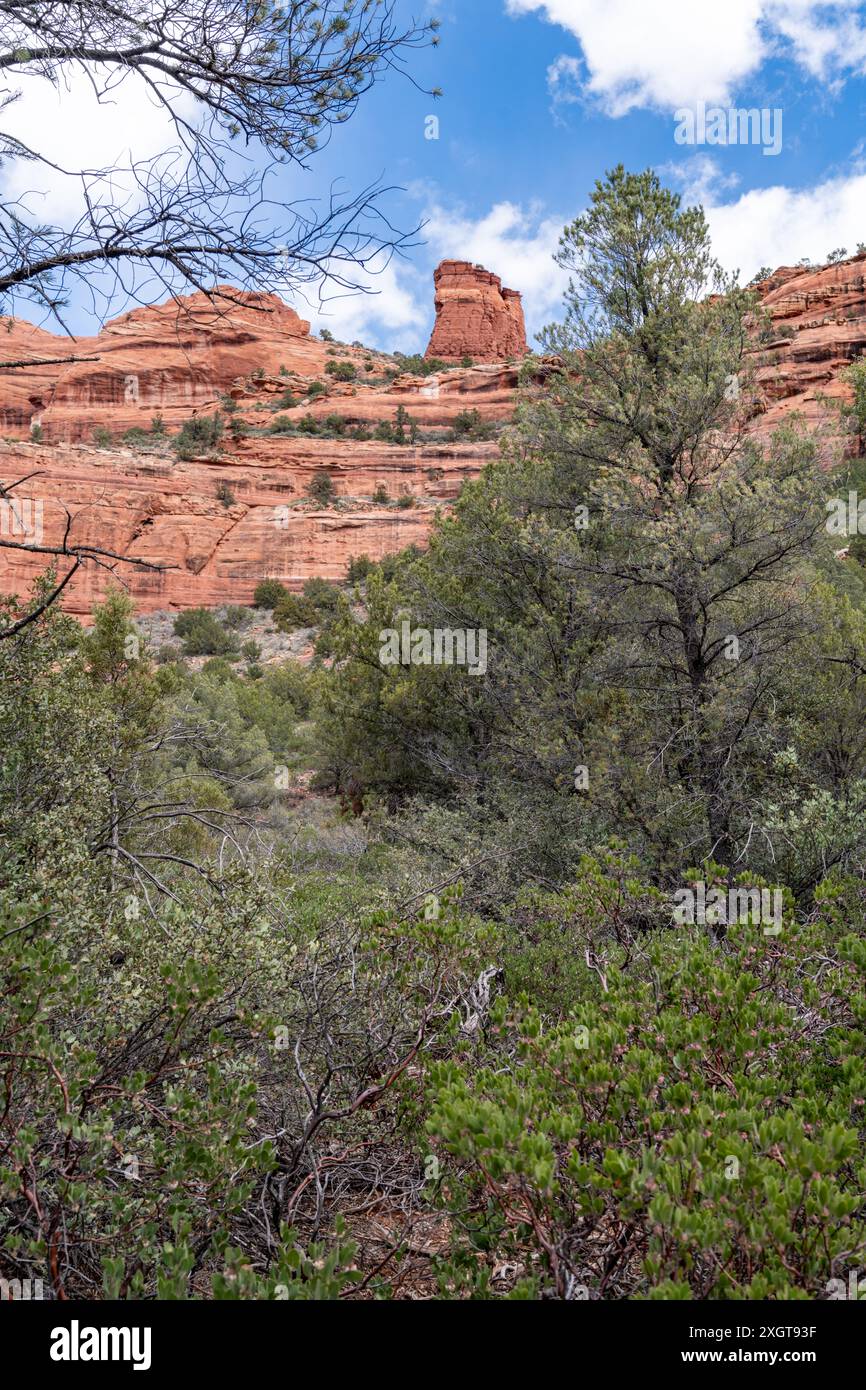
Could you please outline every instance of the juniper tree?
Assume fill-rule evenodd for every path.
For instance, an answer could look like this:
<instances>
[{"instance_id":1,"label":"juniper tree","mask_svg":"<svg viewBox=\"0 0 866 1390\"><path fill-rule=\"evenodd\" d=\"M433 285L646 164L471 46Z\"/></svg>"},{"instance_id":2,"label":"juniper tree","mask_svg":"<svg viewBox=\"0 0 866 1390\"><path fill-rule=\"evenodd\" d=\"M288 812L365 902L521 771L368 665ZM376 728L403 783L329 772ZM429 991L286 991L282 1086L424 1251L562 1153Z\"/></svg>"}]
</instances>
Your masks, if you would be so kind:
<instances>
[{"instance_id":1,"label":"juniper tree","mask_svg":"<svg viewBox=\"0 0 866 1390\"><path fill-rule=\"evenodd\" d=\"M437 526L429 555L409 566L392 592L369 586L379 627L402 605L427 626L488 628L489 673L480 683L459 672L377 670L367 640L347 625L342 653L358 657L336 680L334 721L328 726L336 767L353 764L399 793L421 785L450 796L458 789L483 814L512 824L514 847L529 845L523 871L560 881L583 843L624 828L664 876L707 858L730 866L769 852L763 820L778 761L797 734L796 702L805 694L804 653L823 665L831 656L814 645L827 611L814 609L810 592L825 558L823 491L815 441L793 423L767 441L750 430L751 388L746 350L753 303L714 263L702 210L686 208L649 173L633 176L618 168L593 193L588 211L564 232L559 259L574 271L563 322L545 333L545 347L560 360L533 365L503 460L465 490L454 517ZM547 850L529 834L529 818L546 840ZM586 768L588 786L575 785L575 768ZM823 776L817 763L811 770L816 790Z\"/></svg>"}]
</instances>

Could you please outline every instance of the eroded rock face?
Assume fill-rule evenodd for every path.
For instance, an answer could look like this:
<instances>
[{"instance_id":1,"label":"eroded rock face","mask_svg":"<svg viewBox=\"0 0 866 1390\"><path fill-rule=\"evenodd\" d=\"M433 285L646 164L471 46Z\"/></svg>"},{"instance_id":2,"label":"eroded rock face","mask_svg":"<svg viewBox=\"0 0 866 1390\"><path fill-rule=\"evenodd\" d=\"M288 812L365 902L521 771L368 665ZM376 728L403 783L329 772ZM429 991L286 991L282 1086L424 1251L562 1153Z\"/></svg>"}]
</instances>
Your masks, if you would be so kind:
<instances>
[{"instance_id":1,"label":"eroded rock face","mask_svg":"<svg viewBox=\"0 0 866 1390\"><path fill-rule=\"evenodd\" d=\"M159 306L138 308L108 323L97 337L75 340L48 333L23 322L0 319L0 360L75 356L85 361L0 373L0 432L18 434L39 426L46 441L92 440L95 429L105 428L114 434L136 426L148 428L154 415L161 415L169 428L176 428L195 411L210 409L239 376L255 372L278 374L281 368L313 377L324 369L327 345L309 337L309 324L275 295L235 291L223 286L237 302L215 301L200 293L171 300Z\"/></svg>"},{"instance_id":2,"label":"eroded rock face","mask_svg":"<svg viewBox=\"0 0 866 1390\"><path fill-rule=\"evenodd\" d=\"M525 324L520 293L503 287L500 278L482 267L464 261L444 260L434 272L436 320L426 356L456 363L466 357L485 364L522 358L527 352Z\"/></svg>"},{"instance_id":3,"label":"eroded rock face","mask_svg":"<svg viewBox=\"0 0 866 1390\"><path fill-rule=\"evenodd\" d=\"M0 480L7 481L45 469L31 485L41 504L41 527L46 545L62 540L68 511L74 517L69 544L91 544L135 560L150 561L166 567L157 572L124 565L117 569L141 611L250 602L260 579L274 576L297 591L310 576L344 581L350 557L366 554L375 559L426 540L438 506L454 500L464 479L476 476L484 460L496 455L496 443L408 448L363 442L350 450L337 440L244 440L232 457L185 462L63 443L48 450L29 443L0 443ZM0 589L23 594L45 565L45 557L28 550L0 549ZM64 594L66 610L85 617L105 591L111 575L89 564L79 571ZM330 474L338 505L319 506L306 496L310 482L321 471ZM393 505L404 489L417 499L411 508ZM378 487L384 487L392 503L378 504L371 500Z\"/></svg>"},{"instance_id":4,"label":"eroded rock face","mask_svg":"<svg viewBox=\"0 0 866 1390\"><path fill-rule=\"evenodd\" d=\"M758 287L764 309L770 317L770 326L762 330L753 351L757 382L766 408L760 422L762 434L776 427L794 411L810 426L833 422L827 402L851 393L839 376L843 368L866 351L866 252L834 265L814 269L807 267L782 267Z\"/></svg>"},{"instance_id":5,"label":"eroded rock face","mask_svg":"<svg viewBox=\"0 0 866 1390\"><path fill-rule=\"evenodd\" d=\"M93 360L0 373L0 483L39 473L18 493L40 503L42 538L47 545L61 541L68 514L72 517L69 544L84 543L165 567L158 572L122 565L118 570L141 611L249 602L262 577L275 577L297 591L307 578L345 579L349 558L366 553L372 560L427 539L437 508L454 502L462 484L498 454L496 440L450 441L456 416L471 409L486 426L511 417L517 383L516 369L497 364L418 377L401 373L393 357L310 338L308 324L277 297L238 294L239 303L217 307L201 294L138 310L109 323L99 337L72 342L18 321L0 320L0 361L73 355ZM183 462L165 445L124 444L121 436L131 428L149 432L155 415L161 417L169 437L188 419L219 411L227 426L217 454ZM45 557L31 550L0 548L0 591L24 593L45 566ZM111 575L90 564L79 571L63 594L66 608L83 618L104 593ZM277 418L323 420L336 414L344 421L345 437L266 433ZM308 495L312 481L326 475L333 491L333 505L317 505ZM402 407L401 444L371 437L383 423L393 426ZM354 364L355 380L340 382L325 370L335 360ZM109 448L94 447L99 433L113 438ZM42 444L29 440L34 425L41 429ZM326 388L320 395L308 393L315 382ZM359 428L369 437L359 440L348 436Z\"/></svg>"},{"instance_id":6,"label":"eroded rock face","mask_svg":"<svg viewBox=\"0 0 866 1390\"><path fill-rule=\"evenodd\" d=\"M238 294L238 304L216 308L200 294L132 312L108 324L97 338L72 342L25 323L0 319L0 361L23 359L34 366L0 374L0 484L37 474L18 494L39 506L43 541L58 542L71 515L70 543L83 542L165 567L156 572L125 565L117 569L142 611L249 602L260 578L273 577L298 590L307 578L344 579L350 557L366 553L373 560L427 538L436 513L499 452L496 439L453 442L449 433L458 416L474 410L483 425L507 421L513 412L519 368L502 359L526 352L519 296L501 288L497 277L466 262L445 262L437 274L437 324L429 351L450 360L490 356L490 363L423 376L394 375L400 364L385 355L310 338L308 324L277 297ZM827 425L820 435L828 459L841 442L831 399L848 394L840 371L866 350L866 254L823 269L782 268L757 288L770 322L756 327L751 351L758 390L753 428L765 435L794 410L811 426ZM218 454L183 462L165 447L124 446L117 438L132 427L147 431L158 414L171 434L188 419L221 410L243 428L225 434ZM25 593L46 564L35 550L0 548L0 591ZM112 580L106 569L83 566L63 594L67 609L85 618ZM347 431L366 430L367 438L265 433L281 413L293 420L341 415ZM394 423L402 406L405 422L401 444L370 436L383 422ZM335 504L319 506L308 495L314 478L329 477ZM334 359L353 362L356 379L339 383L325 370ZM96 360L39 367L34 360L72 354ZM96 429L113 435L111 448L93 447ZM327 394L308 395L313 382L327 383ZM40 426L44 443L29 442L32 426ZM536 379L543 388L546 367L542 362Z\"/></svg>"}]
</instances>

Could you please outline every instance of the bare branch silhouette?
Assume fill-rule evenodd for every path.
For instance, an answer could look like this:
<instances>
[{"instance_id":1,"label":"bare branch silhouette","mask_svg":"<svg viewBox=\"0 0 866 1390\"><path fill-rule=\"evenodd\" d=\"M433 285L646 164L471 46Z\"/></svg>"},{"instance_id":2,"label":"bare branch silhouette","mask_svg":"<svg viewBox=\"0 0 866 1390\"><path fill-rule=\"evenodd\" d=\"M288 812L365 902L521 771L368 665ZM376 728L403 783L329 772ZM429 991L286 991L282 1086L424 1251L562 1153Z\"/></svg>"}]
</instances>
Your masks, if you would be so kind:
<instances>
[{"instance_id":1,"label":"bare branch silhouette","mask_svg":"<svg viewBox=\"0 0 866 1390\"><path fill-rule=\"evenodd\" d=\"M99 356L70 355L62 357L21 359L6 361L0 361L0 370L5 371L37 366L62 365L85 362L94 362L102 360Z\"/></svg>"},{"instance_id":2,"label":"bare branch silhouette","mask_svg":"<svg viewBox=\"0 0 866 1390\"><path fill-rule=\"evenodd\" d=\"M79 569L87 563L95 564L114 572L118 564L130 564L152 571L160 572L172 567L134 557L128 557L99 546L76 543L70 540L74 517L66 508L66 524L62 540L55 544L45 544L31 540L14 540L0 530L0 550L13 550L44 555L52 561L67 559L73 563L59 581L49 580L49 586L41 591L36 601L25 608L21 616L0 627L0 641L13 637L36 620L58 599ZM15 508L14 490L32 478L40 475L37 471L10 484L0 484L0 500Z\"/></svg>"},{"instance_id":3,"label":"bare branch silhouette","mask_svg":"<svg viewBox=\"0 0 866 1390\"><path fill-rule=\"evenodd\" d=\"M363 289L356 272L381 267L393 254L411 246L414 233L397 232L379 206L388 189L379 182L353 193L334 186L321 204L308 198L286 203L277 180L281 166L305 170L336 126L349 119L362 95L389 70L404 72L410 51L437 41L437 22L397 24L394 0L327 0L313 7L303 0L280 5L264 0L145 0L135 5L103 0L88 4L3 1L0 5L0 69L10 80L38 74L57 87L88 81L100 105L113 103L124 83L144 83L151 100L166 113L175 137L173 147L152 158L110 168L62 168L18 136L0 129L0 159L33 163L35 193L40 169L77 181L82 210L69 226L42 224L34 214L30 193L0 204L0 303L35 302L59 323L73 285L109 304L120 293L138 302L192 288L222 300L231 299L231 287L286 291L303 284L330 282L341 289ZM13 89L0 98L0 112L13 105L18 93Z\"/></svg>"}]
</instances>

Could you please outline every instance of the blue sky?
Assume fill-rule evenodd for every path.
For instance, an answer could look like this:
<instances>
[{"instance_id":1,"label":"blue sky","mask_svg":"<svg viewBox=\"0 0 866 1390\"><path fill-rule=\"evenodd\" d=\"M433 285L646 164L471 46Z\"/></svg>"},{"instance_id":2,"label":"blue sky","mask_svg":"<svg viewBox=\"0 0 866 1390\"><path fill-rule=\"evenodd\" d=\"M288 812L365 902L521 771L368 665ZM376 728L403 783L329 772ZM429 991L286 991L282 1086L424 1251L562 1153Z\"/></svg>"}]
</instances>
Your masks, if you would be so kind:
<instances>
[{"instance_id":1,"label":"blue sky","mask_svg":"<svg viewBox=\"0 0 866 1390\"><path fill-rule=\"evenodd\" d=\"M444 255L480 261L524 295L530 334L557 314L563 281L551 258L561 226L580 212L595 180L618 161L635 170L653 165L670 185L706 206L718 256L747 279L761 266L824 259L829 250L866 241L866 82L866 5L847 0L652 0L436 0L426 8L441 20L441 45L412 58L412 74L422 87L440 86L444 95L436 101L393 73L363 100L352 122L338 130L307 176L282 175L278 190L287 199L326 190L332 179L345 177L354 188L378 177L404 188L384 202L390 217L404 228L425 220L424 244L369 281L376 294L296 307L339 336L406 351L424 349L432 320L432 270ZM753 144L677 144L678 112L708 109L753 108L781 111L781 150L774 156ZM116 142L126 120L135 138L159 149L158 117L144 119L133 94L119 102L111 136ZM67 113L51 127L76 143L105 140L105 131L67 105L86 96L66 95ZM424 12L420 0L397 0L405 16ZM92 330L93 321L82 306L74 314L75 327ZM425 139L426 117L439 119L439 139Z\"/></svg>"},{"instance_id":2,"label":"blue sky","mask_svg":"<svg viewBox=\"0 0 866 1390\"><path fill-rule=\"evenodd\" d=\"M677 0L443 0L436 8L442 23L440 48L421 57L414 69L419 82L444 88L437 103L394 78L373 93L326 153L328 166L378 174L406 185L407 194L393 200L405 223L427 217L426 245L388 275L378 305L364 301L350 310L345 321L388 346L423 347L430 311L430 273L442 254L479 259L524 293L531 331L557 313L562 281L550 258L561 226L581 211L595 180L618 161L633 169L652 166L685 195L706 203L720 259L748 279L761 265L822 258L832 249L866 240L866 161L863 138L866 103L866 9L864 5L733 0L724 5ZM782 150L766 156L758 145L686 146L675 143L676 111L698 105L781 110ZM440 118L440 140L424 140L424 117L434 111ZM346 307L332 306L338 326Z\"/></svg>"}]
</instances>

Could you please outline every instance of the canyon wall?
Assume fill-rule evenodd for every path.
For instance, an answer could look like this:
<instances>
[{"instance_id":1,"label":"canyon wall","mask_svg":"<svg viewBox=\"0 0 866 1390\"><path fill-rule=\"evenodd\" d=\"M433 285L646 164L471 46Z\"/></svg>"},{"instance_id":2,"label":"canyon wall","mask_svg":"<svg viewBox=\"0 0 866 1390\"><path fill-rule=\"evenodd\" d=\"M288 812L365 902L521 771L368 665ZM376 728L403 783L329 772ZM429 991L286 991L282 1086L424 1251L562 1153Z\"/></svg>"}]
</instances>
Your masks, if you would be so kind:
<instances>
[{"instance_id":1,"label":"canyon wall","mask_svg":"<svg viewBox=\"0 0 866 1390\"><path fill-rule=\"evenodd\" d=\"M850 393L839 376L842 369L866 351L866 252L839 263L818 268L802 266L779 268L758 287L763 307L769 317L769 327L760 331L753 353L762 407L761 432L768 432L794 411L811 426L834 423L827 403Z\"/></svg>"},{"instance_id":2,"label":"canyon wall","mask_svg":"<svg viewBox=\"0 0 866 1390\"><path fill-rule=\"evenodd\" d=\"M437 319L429 352L452 362L469 355L478 365L413 376L393 356L310 337L309 325L277 297L235 292L231 304L194 295L133 311L107 324L97 337L73 342L20 321L0 319L0 362L26 361L24 369L0 369L0 485L30 479L15 494L39 507L43 543L87 543L161 567L155 571L124 564L117 569L142 611L250 601L257 581L271 576L298 590L309 576L343 579L350 557L365 554L374 559L426 539L438 509L453 504L463 483L499 454L497 439L481 437L512 418L525 336L519 295L503 289L497 277L467 262L444 262L437 272ZM839 372L866 349L866 255L830 267L781 267L757 288L768 319L755 327L751 351L757 384L755 428L764 434L796 410L811 426L823 425L828 459L838 444L838 417L831 400L847 392ZM177 458L169 439L187 420L217 412L239 424L209 457ZM46 564L46 557L27 544L21 549L0 548L0 591L25 593ZM66 608L84 618L110 582L110 570L87 564L63 593ZM307 415L319 423L341 416L344 436L304 435L296 426ZM310 487L326 474L333 494L327 506L311 499ZM0 529L14 536L17 522L8 505L0 502ZM400 418L402 443L372 436ZM349 362L348 380L337 380L328 365ZM270 432L277 417L286 417L294 428L285 434ZM469 439L453 430L474 411ZM40 360L72 356L80 361L40 365ZM150 432L156 416L163 434Z\"/></svg>"},{"instance_id":3,"label":"canyon wall","mask_svg":"<svg viewBox=\"0 0 866 1390\"><path fill-rule=\"evenodd\" d=\"M421 376L404 372L397 357L310 337L309 324L275 296L231 292L235 302L215 303L199 294L136 310L110 322L98 337L72 342L19 321L0 320L0 362L25 361L34 365L0 372L0 484L30 478L16 495L38 503L43 543L58 544L69 526L68 545L88 544L162 567L157 571L122 564L117 570L142 611L250 601L259 579L273 576L297 591L310 576L344 580L350 557L365 554L375 559L426 539L438 508L453 503L463 484L499 453L494 438L455 439L453 425L468 410L488 429L512 416L517 370L497 363ZM177 458L169 440L185 422L221 411L227 429L211 457ZM0 591L24 593L47 562L30 547L0 549ZM86 617L112 577L108 570L89 563L76 574L63 596L67 610ZM309 416L320 425L334 415L341 418L342 438L296 433L297 423ZM333 494L326 506L311 499L310 484L326 474ZM374 437L377 427L399 420L403 443ZM327 368L350 363L355 379L339 381ZM16 517L0 503L0 527L14 531ZM294 426L285 434L266 432L278 416ZM39 360L72 355L80 361L39 365Z\"/></svg>"}]
</instances>

